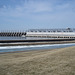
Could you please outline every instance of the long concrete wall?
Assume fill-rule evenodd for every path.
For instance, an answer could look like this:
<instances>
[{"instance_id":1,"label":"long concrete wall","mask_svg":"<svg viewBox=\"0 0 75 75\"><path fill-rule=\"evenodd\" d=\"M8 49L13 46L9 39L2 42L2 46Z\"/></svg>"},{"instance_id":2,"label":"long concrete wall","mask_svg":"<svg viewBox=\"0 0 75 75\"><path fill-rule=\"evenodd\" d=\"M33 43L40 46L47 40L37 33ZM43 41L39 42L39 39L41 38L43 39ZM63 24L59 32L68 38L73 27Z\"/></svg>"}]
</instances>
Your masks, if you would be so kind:
<instances>
[{"instance_id":1,"label":"long concrete wall","mask_svg":"<svg viewBox=\"0 0 75 75\"><path fill-rule=\"evenodd\" d=\"M27 35L25 36L30 37L51 37L60 38L58 37L63 38L75 38L75 32L27 32Z\"/></svg>"},{"instance_id":2,"label":"long concrete wall","mask_svg":"<svg viewBox=\"0 0 75 75\"><path fill-rule=\"evenodd\" d=\"M75 32L0 32L0 36L9 36L16 37L14 36L20 37L24 36L29 37L39 37L52 38L75 38Z\"/></svg>"}]
</instances>

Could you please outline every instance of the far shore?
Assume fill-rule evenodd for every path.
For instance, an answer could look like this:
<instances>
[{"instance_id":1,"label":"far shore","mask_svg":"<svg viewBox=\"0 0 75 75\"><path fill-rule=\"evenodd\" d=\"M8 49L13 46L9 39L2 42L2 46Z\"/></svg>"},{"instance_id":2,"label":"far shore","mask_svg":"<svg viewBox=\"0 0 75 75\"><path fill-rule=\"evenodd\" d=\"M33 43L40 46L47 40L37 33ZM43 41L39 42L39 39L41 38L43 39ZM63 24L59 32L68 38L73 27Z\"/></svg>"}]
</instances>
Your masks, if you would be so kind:
<instances>
[{"instance_id":1,"label":"far shore","mask_svg":"<svg viewBox=\"0 0 75 75\"><path fill-rule=\"evenodd\" d=\"M71 43L75 43L75 40L71 41L55 41L43 42L21 42L9 43L0 43L0 45L1 47L6 46L18 46L31 45L39 45L52 44L60 44Z\"/></svg>"}]
</instances>

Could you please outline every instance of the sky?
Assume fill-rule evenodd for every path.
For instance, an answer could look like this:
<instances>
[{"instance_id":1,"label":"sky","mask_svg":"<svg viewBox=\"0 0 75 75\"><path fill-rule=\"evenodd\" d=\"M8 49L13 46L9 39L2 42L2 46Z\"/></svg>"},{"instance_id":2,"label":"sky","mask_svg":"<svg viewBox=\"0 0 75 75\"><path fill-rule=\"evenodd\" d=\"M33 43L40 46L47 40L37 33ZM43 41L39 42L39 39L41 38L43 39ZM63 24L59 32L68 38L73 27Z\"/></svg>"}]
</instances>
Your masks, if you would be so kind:
<instances>
[{"instance_id":1,"label":"sky","mask_svg":"<svg viewBox=\"0 0 75 75\"><path fill-rule=\"evenodd\" d=\"M60 28L75 28L75 0L0 0L0 30L21 30L36 29L45 29Z\"/></svg>"}]
</instances>

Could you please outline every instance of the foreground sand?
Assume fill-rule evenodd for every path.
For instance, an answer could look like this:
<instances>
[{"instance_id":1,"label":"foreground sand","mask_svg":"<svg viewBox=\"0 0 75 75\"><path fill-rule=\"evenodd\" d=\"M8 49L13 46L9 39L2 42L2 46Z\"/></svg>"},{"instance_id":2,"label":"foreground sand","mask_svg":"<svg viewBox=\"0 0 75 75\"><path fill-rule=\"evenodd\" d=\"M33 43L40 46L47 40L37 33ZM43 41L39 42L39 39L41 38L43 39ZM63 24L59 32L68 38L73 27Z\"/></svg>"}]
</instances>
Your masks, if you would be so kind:
<instances>
[{"instance_id":1,"label":"foreground sand","mask_svg":"<svg viewBox=\"0 0 75 75\"><path fill-rule=\"evenodd\" d=\"M0 54L0 75L75 75L75 46L73 47L63 48L61 49L47 50L31 51L18 53L14 53Z\"/></svg>"}]
</instances>

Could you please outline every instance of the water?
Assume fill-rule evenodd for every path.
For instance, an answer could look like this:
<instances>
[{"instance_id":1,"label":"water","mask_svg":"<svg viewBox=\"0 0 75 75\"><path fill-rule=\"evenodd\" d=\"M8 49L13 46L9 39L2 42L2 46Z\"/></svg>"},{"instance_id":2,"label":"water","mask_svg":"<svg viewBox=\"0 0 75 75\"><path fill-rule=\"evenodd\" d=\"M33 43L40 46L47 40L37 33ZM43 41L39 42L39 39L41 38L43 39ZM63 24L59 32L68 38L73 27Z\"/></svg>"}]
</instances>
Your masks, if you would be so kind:
<instances>
[{"instance_id":1,"label":"water","mask_svg":"<svg viewBox=\"0 0 75 75\"><path fill-rule=\"evenodd\" d=\"M7 52L13 52L18 51L22 51L35 50L41 50L50 49L63 48L68 47L75 46L75 43L72 43L68 44L59 44L47 45L36 45L24 46L12 46L4 47L0 47L0 53Z\"/></svg>"},{"instance_id":2,"label":"water","mask_svg":"<svg viewBox=\"0 0 75 75\"><path fill-rule=\"evenodd\" d=\"M25 40L27 38L23 37L0 37L0 40Z\"/></svg>"},{"instance_id":3,"label":"water","mask_svg":"<svg viewBox=\"0 0 75 75\"><path fill-rule=\"evenodd\" d=\"M0 37L0 40L22 40L35 39L53 39L55 38L50 38L38 37Z\"/></svg>"},{"instance_id":4,"label":"water","mask_svg":"<svg viewBox=\"0 0 75 75\"><path fill-rule=\"evenodd\" d=\"M26 50L44 50L44 49L56 49L56 48L64 48L65 47L75 46L75 43L71 43L71 44L54 44L54 45L30 45L30 46L8 46L8 47L5 46L5 47L0 47L0 53L2 53L2 52L26 51ZM25 37L0 37L0 40L27 40L27 39L44 39L44 38L40 38L40 37L35 37L35 38L32 37L27 37L25 38ZM50 39L53 39L53 38L50 38ZM46 38L45 38L46 39Z\"/></svg>"}]
</instances>

